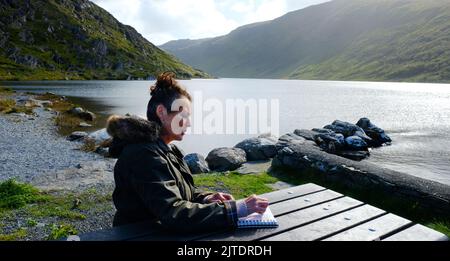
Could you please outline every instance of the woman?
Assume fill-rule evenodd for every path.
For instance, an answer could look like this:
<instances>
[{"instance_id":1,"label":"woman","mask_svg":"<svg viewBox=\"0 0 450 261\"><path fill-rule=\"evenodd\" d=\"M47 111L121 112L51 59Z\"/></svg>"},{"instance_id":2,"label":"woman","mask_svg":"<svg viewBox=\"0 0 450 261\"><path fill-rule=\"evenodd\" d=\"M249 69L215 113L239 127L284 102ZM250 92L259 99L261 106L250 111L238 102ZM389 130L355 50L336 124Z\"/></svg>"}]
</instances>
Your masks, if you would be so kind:
<instances>
[{"instance_id":1,"label":"woman","mask_svg":"<svg viewBox=\"0 0 450 261\"><path fill-rule=\"evenodd\" d=\"M113 194L113 198L117 211L115 215L113 225L118 226L150 220L178 231L212 230L235 227L238 218L255 212L263 213L268 205L268 200L255 196L236 202L231 195L223 193L202 192L195 187L189 168L183 159L184 155L172 142L182 140L190 123L189 118L190 114L191 96L174 78L174 73L164 73L158 77L156 85L151 88L151 97L147 109L147 120L134 117L126 117L112 116L108 121L107 128L108 132L113 138L113 143L110 149L110 154L118 159L114 171L114 175L116 187Z\"/></svg>"}]
</instances>

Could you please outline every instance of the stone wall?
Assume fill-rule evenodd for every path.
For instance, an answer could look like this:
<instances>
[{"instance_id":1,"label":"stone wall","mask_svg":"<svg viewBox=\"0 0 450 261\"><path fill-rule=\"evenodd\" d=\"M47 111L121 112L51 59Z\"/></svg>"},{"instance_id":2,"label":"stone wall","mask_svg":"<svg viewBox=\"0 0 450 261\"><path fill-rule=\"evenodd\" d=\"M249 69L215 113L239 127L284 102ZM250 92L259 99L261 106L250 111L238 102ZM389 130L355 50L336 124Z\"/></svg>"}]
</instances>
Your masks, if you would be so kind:
<instances>
[{"instance_id":1,"label":"stone wall","mask_svg":"<svg viewBox=\"0 0 450 261\"><path fill-rule=\"evenodd\" d=\"M325 179L329 181L336 182L352 187L365 189L369 188L380 189L396 196L416 201L425 207L432 208L440 213L450 214L450 186L429 180L424 179L404 173L380 167L372 163L355 161L331 154L325 152L311 142L299 137L295 142L287 143L282 147L279 148L278 153L274 159L272 165L273 168L286 168L303 171L304 170L315 170L319 175L322 174Z\"/></svg>"}]
</instances>

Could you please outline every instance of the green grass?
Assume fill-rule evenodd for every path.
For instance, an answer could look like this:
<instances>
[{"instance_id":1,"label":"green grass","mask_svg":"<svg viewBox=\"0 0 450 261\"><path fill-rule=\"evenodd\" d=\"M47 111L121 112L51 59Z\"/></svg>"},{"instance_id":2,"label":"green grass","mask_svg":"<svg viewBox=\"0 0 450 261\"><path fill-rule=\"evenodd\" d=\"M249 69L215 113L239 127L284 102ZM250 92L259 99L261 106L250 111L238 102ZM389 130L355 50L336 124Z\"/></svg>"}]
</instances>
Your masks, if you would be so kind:
<instances>
[{"instance_id":1,"label":"green grass","mask_svg":"<svg viewBox=\"0 0 450 261\"><path fill-rule=\"evenodd\" d=\"M26 222L27 226L29 227L33 227L37 226L38 222L37 224L37 221L32 218L28 218Z\"/></svg>"},{"instance_id":2,"label":"green grass","mask_svg":"<svg viewBox=\"0 0 450 261\"><path fill-rule=\"evenodd\" d=\"M16 104L15 100L7 98L5 99L0 99L0 112L4 112L5 113L11 111L13 107L14 108Z\"/></svg>"},{"instance_id":3,"label":"green grass","mask_svg":"<svg viewBox=\"0 0 450 261\"><path fill-rule=\"evenodd\" d=\"M74 128L79 126L79 125L82 121L81 119L77 117L67 113L61 113L55 118L55 122L56 126L63 128Z\"/></svg>"},{"instance_id":4,"label":"green grass","mask_svg":"<svg viewBox=\"0 0 450 261\"><path fill-rule=\"evenodd\" d=\"M445 234L449 237L450 237L450 221L441 221L437 220L439 221L430 221L424 224L425 225L433 229L441 232Z\"/></svg>"},{"instance_id":5,"label":"green grass","mask_svg":"<svg viewBox=\"0 0 450 261\"><path fill-rule=\"evenodd\" d=\"M80 118L68 113L68 111L74 108L79 106L67 100L61 98L61 96L50 93L41 94L36 96L36 100L49 101L53 104L47 107L50 108L60 113L55 119L55 123L57 127L64 128L77 128L82 121Z\"/></svg>"},{"instance_id":6,"label":"green grass","mask_svg":"<svg viewBox=\"0 0 450 261\"><path fill-rule=\"evenodd\" d=\"M19 227L17 231L7 234L2 234L2 224L13 222L19 217L25 225L25 228L41 229L45 229L46 233L50 233L47 239L52 240L75 233L72 223L82 221L87 219L85 214L88 210L91 213L103 213L111 210L112 206L112 195L109 193L100 193L94 189L86 190L81 192L47 193L42 192L28 184L20 183L13 180L8 180L0 184L0 207L0 225L0 241L5 240L20 240L26 235L26 231ZM38 223L42 222L46 223L49 218L56 219L58 223L45 228L35 228Z\"/></svg>"},{"instance_id":7,"label":"green grass","mask_svg":"<svg viewBox=\"0 0 450 261\"><path fill-rule=\"evenodd\" d=\"M10 114L13 113L18 113L33 114L33 109L35 106L36 105L30 104L26 106L18 106L15 101L15 100L8 98L3 98L1 99L0 100L0 113Z\"/></svg>"},{"instance_id":8,"label":"green grass","mask_svg":"<svg viewBox=\"0 0 450 261\"><path fill-rule=\"evenodd\" d=\"M21 228L10 234L0 234L0 241L15 241L25 238L27 234L27 230L23 228Z\"/></svg>"},{"instance_id":9,"label":"green grass","mask_svg":"<svg viewBox=\"0 0 450 261\"><path fill-rule=\"evenodd\" d=\"M10 36L10 43L20 49L20 55L30 55L38 60L40 66L33 68L23 64L19 64L8 58L6 54L0 52L0 80L85 80L102 79L106 80L125 79L130 75L134 78L139 77L155 76L159 72L169 70L179 72L181 76L200 76L207 77L207 75L180 62L175 58L161 51L138 34L122 25L108 13L97 7L88 8L74 16L73 10L74 6L73 0L64 2L51 0L44 3L35 8L35 17L32 22L25 22L21 29L8 27L7 31ZM101 55L91 50L100 40L107 45L107 51L105 55ZM29 31L34 36L34 42L31 44L21 41L19 34L24 31ZM0 11L1 16L18 16L18 9L7 7ZM80 39L79 34L74 33L70 28L80 28L84 29L82 33L84 37ZM113 65L121 62L124 66L119 70L114 70ZM55 30L50 35L47 31L49 24L53 26ZM23 0L18 2L17 7L25 4ZM58 62L54 59L55 55L60 58ZM96 60L95 65L91 66L92 60Z\"/></svg>"},{"instance_id":10,"label":"green grass","mask_svg":"<svg viewBox=\"0 0 450 261\"><path fill-rule=\"evenodd\" d=\"M36 98L37 100L50 101L60 100L61 98L61 96L51 93L47 92L47 93L37 95Z\"/></svg>"},{"instance_id":11,"label":"green grass","mask_svg":"<svg viewBox=\"0 0 450 261\"><path fill-rule=\"evenodd\" d=\"M55 224L51 225L51 230L50 234L47 239L50 240L56 240L72 235L76 235L79 233L78 232L72 225L64 223L59 223L61 224Z\"/></svg>"},{"instance_id":12,"label":"green grass","mask_svg":"<svg viewBox=\"0 0 450 261\"><path fill-rule=\"evenodd\" d=\"M57 217L59 218L73 220L85 220L86 216L78 212L71 209L72 203L67 202L65 199L54 198L45 204L40 204L28 206L25 211L32 217L35 218Z\"/></svg>"},{"instance_id":13,"label":"green grass","mask_svg":"<svg viewBox=\"0 0 450 261\"><path fill-rule=\"evenodd\" d=\"M32 107L20 106L15 106L8 110L4 112L8 114L15 113L24 113L29 115L33 114L33 109Z\"/></svg>"},{"instance_id":14,"label":"green grass","mask_svg":"<svg viewBox=\"0 0 450 261\"><path fill-rule=\"evenodd\" d=\"M26 206L26 212L30 214L31 217L35 218L56 217L69 220L85 220L86 218L82 211L91 209L112 201L112 196L109 194L101 194L94 190L88 190L81 193L72 193L74 192L52 195L48 201L41 204L34 204ZM78 205L74 204L75 200L80 203Z\"/></svg>"},{"instance_id":15,"label":"green grass","mask_svg":"<svg viewBox=\"0 0 450 261\"><path fill-rule=\"evenodd\" d=\"M232 172L228 174L219 173L211 174L203 174L194 176L196 186L203 188L207 190L214 190L226 192L231 194L237 199L244 198L253 194L261 194L273 191L273 189L267 185L272 184L279 180L270 176L266 173L262 173L257 175L243 175L236 173Z\"/></svg>"},{"instance_id":16,"label":"green grass","mask_svg":"<svg viewBox=\"0 0 450 261\"><path fill-rule=\"evenodd\" d=\"M14 209L19 208L31 203L44 202L48 200L48 196L41 194L37 189L32 186L28 184L20 183L12 179L0 183L0 210L5 209Z\"/></svg>"}]
</instances>

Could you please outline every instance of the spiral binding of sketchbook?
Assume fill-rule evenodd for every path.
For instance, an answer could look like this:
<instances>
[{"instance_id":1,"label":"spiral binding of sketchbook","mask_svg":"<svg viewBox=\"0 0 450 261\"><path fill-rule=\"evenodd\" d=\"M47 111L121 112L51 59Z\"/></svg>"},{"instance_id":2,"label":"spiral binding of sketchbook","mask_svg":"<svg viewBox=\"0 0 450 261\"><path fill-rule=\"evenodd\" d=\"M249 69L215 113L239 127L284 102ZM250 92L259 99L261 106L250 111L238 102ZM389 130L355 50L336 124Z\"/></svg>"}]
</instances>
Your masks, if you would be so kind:
<instances>
[{"instance_id":1,"label":"spiral binding of sketchbook","mask_svg":"<svg viewBox=\"0 0 450 261\"><path fill-rule=\"evenodd\" d=\"M241 218L239 218L238 223L238 228L271 228L278 227L278 223L271 211L268 207L265 212L262 214L254 213L248 216Z\"/></svg>"}]
</instances>

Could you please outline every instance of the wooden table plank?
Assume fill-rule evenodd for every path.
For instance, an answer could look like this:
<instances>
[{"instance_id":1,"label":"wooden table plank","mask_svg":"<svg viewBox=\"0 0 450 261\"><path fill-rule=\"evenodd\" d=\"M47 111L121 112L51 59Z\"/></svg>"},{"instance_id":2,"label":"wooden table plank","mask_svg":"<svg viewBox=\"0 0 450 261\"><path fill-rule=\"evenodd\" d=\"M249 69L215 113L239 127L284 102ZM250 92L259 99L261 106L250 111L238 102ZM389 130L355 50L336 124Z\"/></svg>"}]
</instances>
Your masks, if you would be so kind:
<instances>
[{"instance_id":1,"label":"wooden table plank","mask_svg":"<svg viewBox=\"0 0 450 261\"><path fill-rule=\"evenodd\" d=\"M325 239L325 241L370 241L377 240L381 237L387 234L410 224L413 222L393 214L388 214L376 219L340 233L331 237Z\"/></svg>"},{"instance_id":2,"label":"wooden table plank","mask_svg":"<svg viewBox=\"0 0 450 261\"><path fill-rule=\"evenodd\" d=\"M357 207L364 203L348 197L344 197L328 202L307 208L294 212L278 217L279 227L267 229L239 229L229 232L215 235L203 238L200 240L215 241L248 241L257 240L284 232L298 227L330 216L349 209Z\"/></svg>"},{"instance_id":3,"label":"wooden table plank","mask_svg":"<svg viewBox=\"0 0 450 261\"><path fill-rule=\"evenodd\" d=\"M324 190L326 190L326 188L320 186L312 183L308 183L310 184L306 184L294 187L267 193L260 195L260 196L268 199L270 203L274 204L283 201L297 197L298 197L312 193L318 192Z\"/></svg>"},{"instance_id":4,"label":"wooden table plank","mask_svg":"<svg viewBox=\"0 0 450 261\"><path fill-rule=\"evenodd\" d=\"M293 211L308 207L314 205L320 204L338 198L343 197L343 195L339 193L329 190L322 191L295 198L285 201L279 202L274 204L270 204L270 208L272 212L275 216L279 216Z\"/></svg>"},{"instance_id":5,"label":"wooden table plank","mask_svg":"<svg viewBox=\"0 0 450 261\"><path fill-rule=\"evenodd\" d=\"M400 232L393 235L383 240L384 241L449 241L449 238L445 235L430 228L426 227L422 225L417 224L413 226Z\"/></svg>"},{"instance_id":6,"label":"wooden table plank","mask_svg":"<svg viewBox=\"0 0 450 261\"><path fill-rule=\"evenodd\" d=\"M381 216L387 212L369 205L363 205L363 206L353 209L347 211L337 215L324 219L318 221L278 235L264 239L266 241L311 241L326 237L360 224L369 220Z\"/></svg>"}]
</instances>

